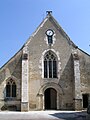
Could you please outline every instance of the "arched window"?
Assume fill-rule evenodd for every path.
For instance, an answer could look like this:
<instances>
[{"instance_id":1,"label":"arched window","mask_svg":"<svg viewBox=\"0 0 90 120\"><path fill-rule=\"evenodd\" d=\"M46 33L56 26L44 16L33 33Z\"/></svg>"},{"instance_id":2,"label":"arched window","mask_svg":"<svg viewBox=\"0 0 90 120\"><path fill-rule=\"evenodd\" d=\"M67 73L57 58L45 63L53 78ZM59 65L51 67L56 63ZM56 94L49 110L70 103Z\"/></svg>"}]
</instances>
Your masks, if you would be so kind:
<instances>
[{"instance_id":1,"label":"arched window","mask_svg":"<svg viewBox=\"0 0 90 120\"><path fill-rule=\"evenodd\" d=\"M55 56L52 52L53 51L49 51L49 53L48 51L44 58L44 78L57 78L57 60Z\"/></svg>"},{"instance_id":2,"label":"arched window","mask_svg":"<svg viewBox=\"0 0 90 120\"><path fill-rule=\"evenodd\" d=\"M16 97L16 84L14 80L11 79L7 82L6 87L6 97Z\"/></svg>"}]
</instances>

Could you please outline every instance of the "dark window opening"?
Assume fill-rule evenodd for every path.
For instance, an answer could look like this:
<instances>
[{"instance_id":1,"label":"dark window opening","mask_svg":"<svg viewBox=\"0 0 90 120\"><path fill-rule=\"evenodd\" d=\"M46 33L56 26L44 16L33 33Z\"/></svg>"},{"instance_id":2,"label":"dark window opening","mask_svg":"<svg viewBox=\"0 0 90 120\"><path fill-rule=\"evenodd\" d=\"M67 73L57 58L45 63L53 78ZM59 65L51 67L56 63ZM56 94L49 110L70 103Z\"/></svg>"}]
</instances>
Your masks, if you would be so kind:
<instances>
[{"instance_id":1,"label":"dark window opening","mask_svg":"<svg viewBox=\"0 0 90 120\"><path fill-rule=\"evenodd\" d=\"M50 59L49 64L49 78L50 78L54 77L52 75L52 61Z\"/></svg>"},{"instance_id":2,"label":"dark window opening","mask_svg":"<svg viewBox=\"0 0 90 120\"><path fill-rule=\"evenodd\" d=\"M10 91L11 87L9 83L6 85L6 97L10 97Z\"/></svg>"},{"instance_id":3,"label":"dark window opening","mask_svg":"<svg viewBox=\"0 0 90 120\"><path fill-rule=\"evenodd\" d=\"M23 60L27 60L28 58L28 54L26 53L24 53L22 57Z\"/></svg>"},{"instance_id":4,"label":"dark window opening","mask_svg":"<svg viewBox=\"0 0 90 120\"><path fill-rule=\"evenodd\" d=\"M87 108L88 106L88 96L90 95L86 94L83 94L83 108Z\"/></svg>"},{"instance_id":5,"label":"dark window opening","mask_svg":"<svg viewBox=\"0 0 90 120\"><path fill-rule=\"evenodd\" d=\"M56 78L57 76L57 65L56 61L53 61L53 77Z\"/></svg>"},{"instance_id":6,"label":"dark window opening","mask_svg":"<svg viewBox=\"0 0 90 120\"><path fill-rule=\"evenodd\" d=\"M6 87L6 97L16 97L16 86L15 82L11 79L7 82Z\"/></svg>"},{"instance_id":7,"label":"dark window opening","mask_svg":"<svg viewBox=\"0 0 90 120\"><path fill-rule=\"evenodd\" d=\"M44 78L57 78L57 62L56 58L52 53L50 50L45 56L44 59Z\"/></svg>"},{"instance_id":8,"label":"dark window opening","mask_svg":"<svg viewBox=\"0 0 90 120\"><path fill-rule=\"evenodd\" d=\"M44 61L44 78L47 78L47 61Z\"/></svg>"},{"instance_id":9,"label":"dark window opening","mask_svg":"<svg viewBox=\"0 0 90 120\"><path fill-rule=\"evenodd\" d=\"M53 44L52 36L48 36L48 43L49 45Z\"/></svg>"},{"instance_id":10,"label":"dark window opening","mask_svg":"<svg viewBox=\"0 0 90 120\"><path fill-rule=\"evenodd\" d=\"M12 97L16 97L16 84L14 82L12 85Z\"/></svg>"}]
</instances>

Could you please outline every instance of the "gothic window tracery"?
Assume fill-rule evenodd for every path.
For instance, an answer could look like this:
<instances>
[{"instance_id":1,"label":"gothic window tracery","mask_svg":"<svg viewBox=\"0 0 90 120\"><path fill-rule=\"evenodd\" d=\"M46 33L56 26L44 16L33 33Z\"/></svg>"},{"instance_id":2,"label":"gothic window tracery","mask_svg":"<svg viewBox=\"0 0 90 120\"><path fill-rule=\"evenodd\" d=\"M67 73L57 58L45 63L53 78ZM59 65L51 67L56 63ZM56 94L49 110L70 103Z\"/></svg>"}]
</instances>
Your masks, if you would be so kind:
<instances>
[{"instance_id":1,"label":"gothic window tracery","mask_svg":"<svg viewBox=\"0 0 90 120\"><path fill-rule=\"evenodd\" d=\"M44 78L57 78L57 59L55 55L50 51L49 52L48 51L44 57Z\"/></svg>"},{"instance_id":2,"label":"gothic window tracery","mask_svg":"<svg viewBox=\"0 0 90 120\"><path fill-rule=\"evenodd\" d=\"M16 97L16 84L14 80L11 79L7 82L6 87L6 97Z\"/></svg>"}]
</instances>

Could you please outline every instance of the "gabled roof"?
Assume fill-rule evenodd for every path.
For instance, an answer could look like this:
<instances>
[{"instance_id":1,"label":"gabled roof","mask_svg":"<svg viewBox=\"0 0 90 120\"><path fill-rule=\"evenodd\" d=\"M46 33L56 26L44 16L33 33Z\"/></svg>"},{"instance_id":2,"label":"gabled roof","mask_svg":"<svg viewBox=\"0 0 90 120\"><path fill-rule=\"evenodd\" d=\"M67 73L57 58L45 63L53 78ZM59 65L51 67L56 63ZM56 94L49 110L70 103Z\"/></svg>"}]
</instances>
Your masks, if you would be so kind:
<instances>
[{"instance_id":1,"label":"gabled roof","mask_svg":"<svg viewBox=\"0 0 90 120\"><path fill-rule=\"evenodd\" d=\"M78 47L71 41L69 37L62 28L52 15L50 10L50 13L48 10L48 13L46 17L45 18L37 28L35 32L31 35L25 44L28 44L32 38L32 36L33 38L35 34L36 36L36 34L39 30L42 26L43 28L43 26L45 23L45 21L46 23L49 19L51 23L54 24L54 25L58 31L62 34L62 36L66 38L69 44L76 48Z\"/></svg>"},{"instance_id":2,"label":"gabled roof","mask_svg":"<svg viewBox=\"0 0 90 120\"><path fill-rule=\"evenodd\" d=\"M22 54L22 47L15 55L10 58L12 59L9 59L2 67L1 65L0 71L7 65L11 62L10 61L16 58L17 58L18 54L21 58ZM17 60L17 62L18 62L18 61Z\"/></svg>"},{"instance_id":3,"label":"gabled roof","mask_svg":"<svg viewBox=\"0 0 90 120\"><path fill-rule=\"evenodd\" d=\"M62 28L53 16L50 14L51 15L47 15L49 16L49 20L55 25L57 30L62 34L62 36L66 38L69 44L70 44L74 47L77 48L77 46L72 42L70 38Z\"/></svg>"},{"instance_id":4,"label":"gabled roof","mask_svg":"<svg viewBox=\"0 0 90 120\"><path fill-rule=\"evenodd\" d=\"M90 55L82 50L76 46L65 32L59 24L52 15L51 12L48 12L47 16L45 18L41 23L36 29L34 33L33 31L33 33L28 39L26 42L18 52L6 63L0 68L0 70L7 64L15 57L20 53L22 53L22 50L24 47L25 46L30 42L32 38L36 35L40 28L42 28L45 23L49 20L50 20L50 21L62 35L62 36L66 38L69 44L73 46L75 48L77 48L81 51L89 56L90 56Z\"/></svg>"}]
</instances>

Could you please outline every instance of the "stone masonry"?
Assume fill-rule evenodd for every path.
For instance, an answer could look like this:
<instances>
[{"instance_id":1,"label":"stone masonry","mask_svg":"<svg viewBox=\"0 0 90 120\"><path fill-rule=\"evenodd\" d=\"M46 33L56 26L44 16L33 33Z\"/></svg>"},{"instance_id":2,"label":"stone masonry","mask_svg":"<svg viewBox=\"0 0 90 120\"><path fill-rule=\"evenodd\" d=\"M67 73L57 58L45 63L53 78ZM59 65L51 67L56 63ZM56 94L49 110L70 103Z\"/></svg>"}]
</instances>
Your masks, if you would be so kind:
<instances>
[{"instance_id":1,"label":"stone masonry","mask_svg":"<svg viewBox=\"0 0 90 120\"><path fill-rule=\"evenodd\" d=\"M90 103L90 55L86 53L75 45L61 27L51 14L49 11L46 17L38 27L36 30L26 42L20 50L4 65L0 68L0 109L3 110L18 110L22 111L41 110L53 109L62 110L82 110L87 108L87 107Z\"/></svg>"}]
</instances>

